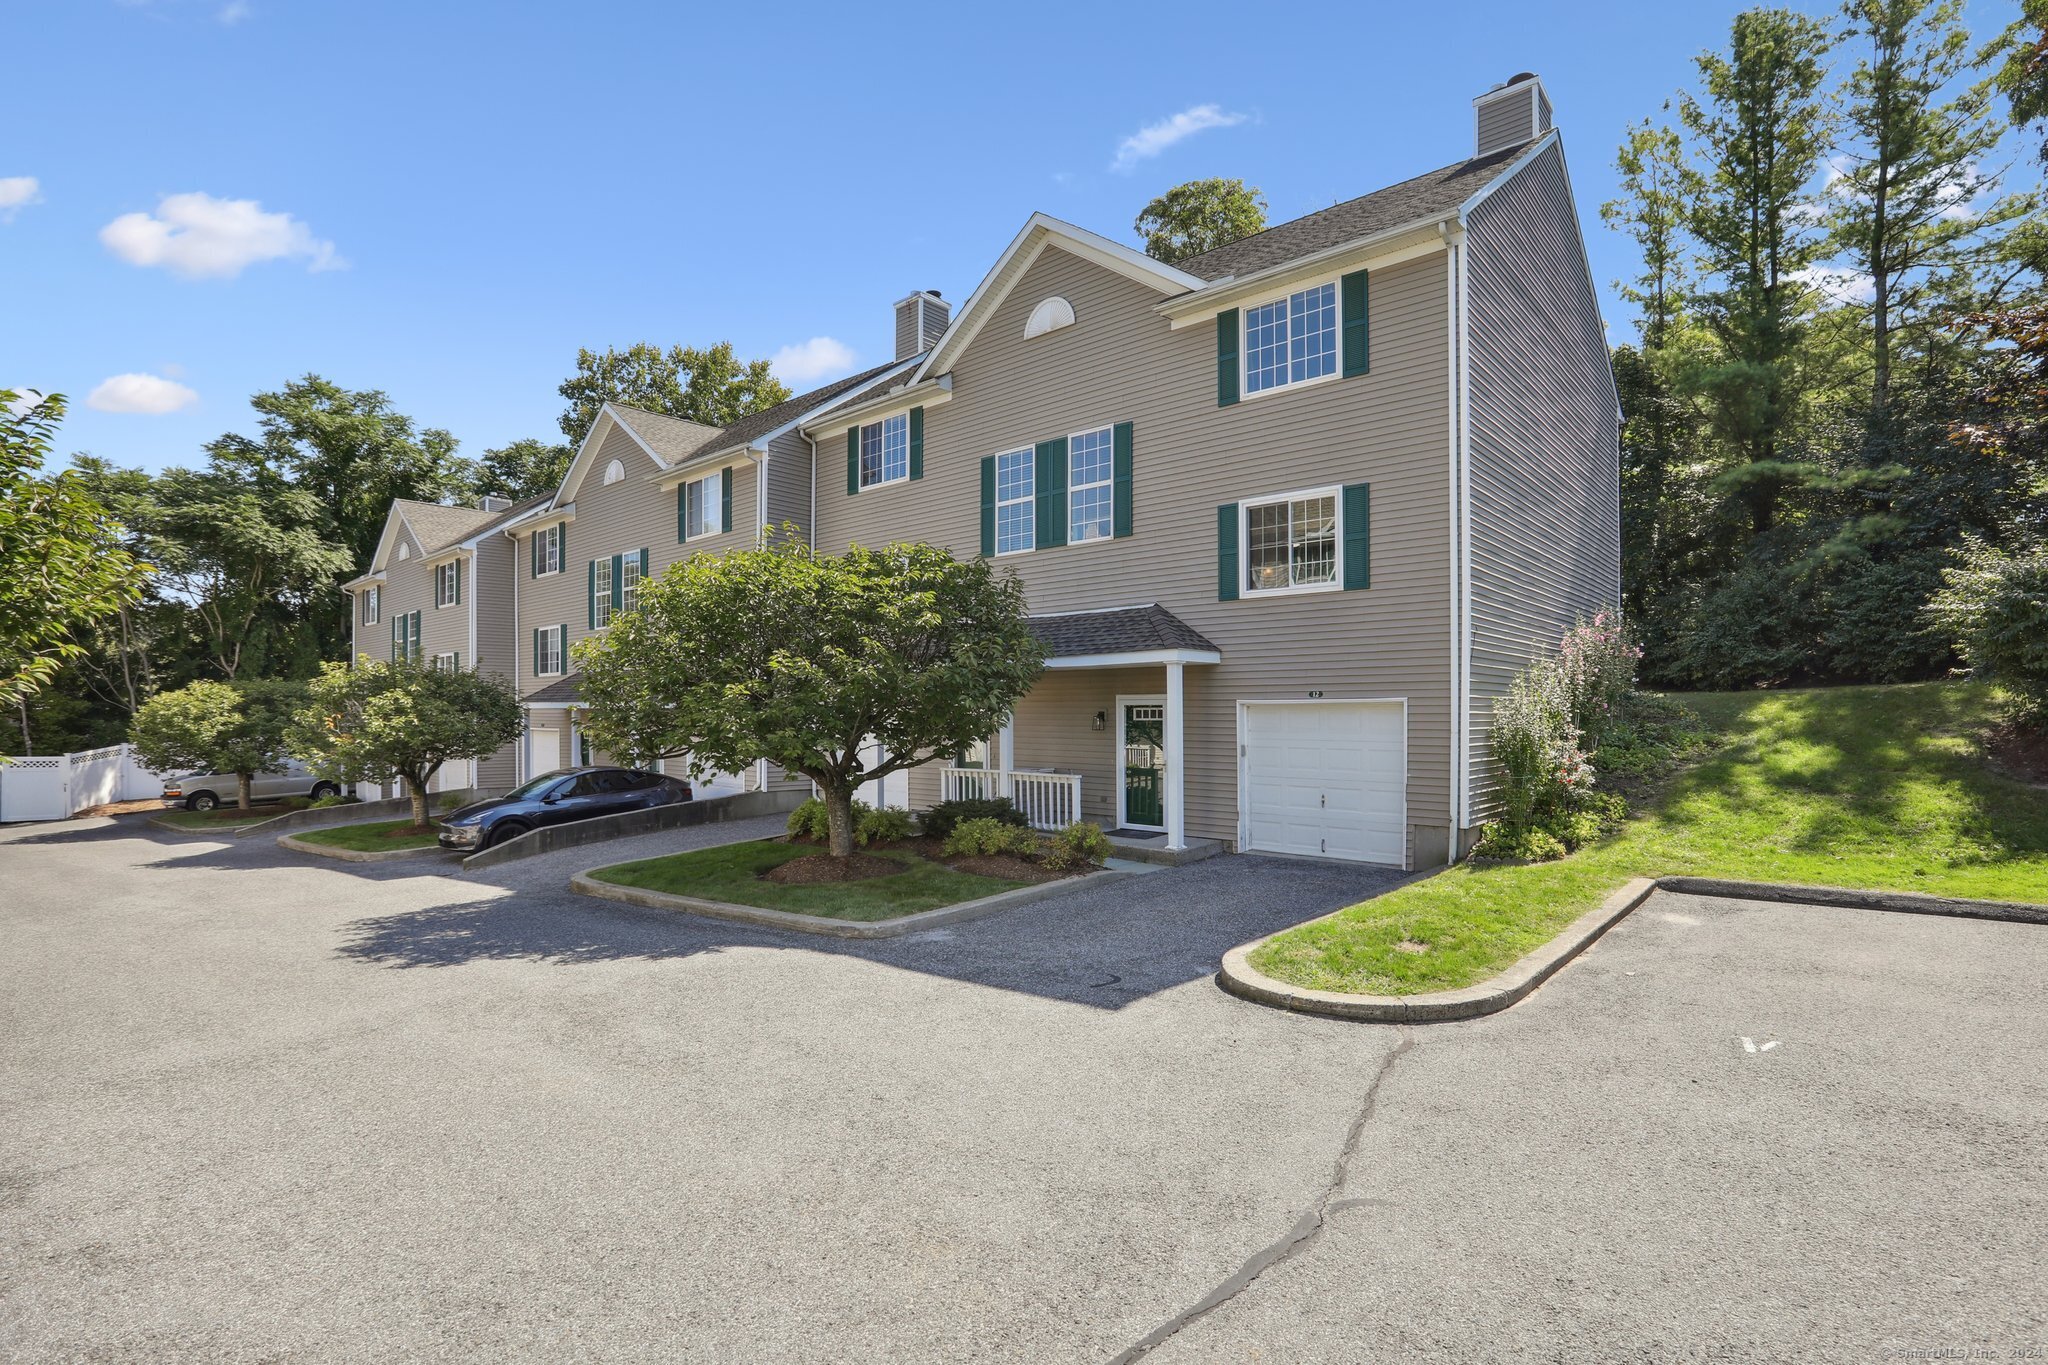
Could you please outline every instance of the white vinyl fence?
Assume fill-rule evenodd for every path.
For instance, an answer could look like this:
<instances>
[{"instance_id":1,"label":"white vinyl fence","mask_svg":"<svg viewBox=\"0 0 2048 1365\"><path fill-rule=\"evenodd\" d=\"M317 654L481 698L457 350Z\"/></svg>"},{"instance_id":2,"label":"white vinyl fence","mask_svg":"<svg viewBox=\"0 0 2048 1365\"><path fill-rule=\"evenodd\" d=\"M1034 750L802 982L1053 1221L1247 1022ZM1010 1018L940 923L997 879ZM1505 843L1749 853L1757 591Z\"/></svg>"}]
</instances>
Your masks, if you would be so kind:
<instances>
[{"instance_id":1,"label":"white vinyl fence","mask_svg":"<svg viewBox=\"0 0 2048 1365\"><path fill-rule=\"evenodd\" d=\"M160 795L165 776L142 767L126 744L97 750L58 756L17 756L0 763L0 823L62 819L89 807L121 801L146 799Z\"/></svg>"}]
</instances>

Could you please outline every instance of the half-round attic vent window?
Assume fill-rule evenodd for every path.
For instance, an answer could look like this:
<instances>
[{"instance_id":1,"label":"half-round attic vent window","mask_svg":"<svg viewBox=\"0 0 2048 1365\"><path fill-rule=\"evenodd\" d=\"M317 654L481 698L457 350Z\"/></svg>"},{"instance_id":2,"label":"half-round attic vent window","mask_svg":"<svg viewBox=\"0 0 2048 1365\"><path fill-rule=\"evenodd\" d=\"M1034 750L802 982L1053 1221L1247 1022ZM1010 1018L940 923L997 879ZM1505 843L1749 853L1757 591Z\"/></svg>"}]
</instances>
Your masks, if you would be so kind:
<instances>
[{"instance_id":1,"label":"half-round attic vent window","mask_svg":"<svg viewBox=\"0 0 2048 1365\"><path fill-rule=\"evenodd\" d=\"M401 561L410 559L410 550L408 545L400 544L397 556Z\"/></svg>"},{"instance_id":2,"label":"half-round attic vent window","mask_svg":"<svg viewBox=\"0 0 2048 1365\"><path fill-rule=\"evenodd\" d=\"M608 464L603 475L603 484L608 485L622 480L625 476L625 471L622 462L615 459Z\"/></svg>"},{"instance_id":3,"label":"half-round attic vent window","mask_svg":"<svg viewBox=\"0 0 2048 1365\"><path fill-rule=\"evenodd\" d=\"M1052 296L1039 303L1031 314L1027 322L1025 333L1027 339L1073 324L1075 320L1074 310L1069 302L1060 296Z\"/></svg>"}]
</instances>

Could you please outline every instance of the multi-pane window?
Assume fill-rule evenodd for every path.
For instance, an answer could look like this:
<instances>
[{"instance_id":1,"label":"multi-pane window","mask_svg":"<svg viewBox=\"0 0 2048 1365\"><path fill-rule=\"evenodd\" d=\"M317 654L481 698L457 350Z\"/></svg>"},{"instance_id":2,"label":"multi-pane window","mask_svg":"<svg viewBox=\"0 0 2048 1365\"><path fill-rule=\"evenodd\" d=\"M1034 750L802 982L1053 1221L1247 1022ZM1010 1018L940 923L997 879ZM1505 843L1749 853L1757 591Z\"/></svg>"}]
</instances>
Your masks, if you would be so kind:
<instances>
[{"instance_id":1,"label":"multi-pane window","mask_svg":"<svg viewBox=\"0 0 2048 1365\"><path fill-rule=\"evenodd\" d=\"M1069 543L1112 537L1114 504L1113 483L1113 440L1111 427L1073 435L1069 441Z\"/></svg>"},{"instance_id":2,"label":"multi-pane window","mask_svg":"<svg viewBox=\"0 0 2048 1365\"><path fill-rule=\"evenodd\" d=\"M860 427L860 487L865 488L905 478L908 474L908 414L900 414Z\"/></svg>"},{"instance_id":3,"label":"multi-pane window","mask_svg":"<svg viewBox=\"0 0 2048 1365\"><path fill-rule=\"evenodd\" d=\"M1244 390L1249 394L1330 375L1337 370L1338 305L1336 284L1330 283L1307 288L1286 298L1244 311Z\"/></svg>"},{"instance_id":4,"label":"multi-pane window","mask_svg":"<svg viewBox=\"0 0 2048 1365\"><path fill-rule=\"evenodd\" d=\"M374 625L379 623L381 614L381 587L373 584L361 594L362 624Z\"/></svg>"},{"instance_id":5,"label":"multi-pane window","mask_svg":"<svg viewBox=\"0 0 2048 1365\"><path fill-rule=\"evenodd\" d=\"M558 675L564 672L565 644L565 627L545 628L538 633L537 646L536 673L540 675Z\"/></svg>"},{"instance_id":6,"label":"multi-pane window","mask_svg":"<svg viewBox=\"0 0 2048 1365\"><path fill-rule=\"evenodd\" d=\"M1334 490L1245 505L1245 591L1249 593L1336 586L1339 574L1338 494Z\"/></svg>"},{"instance_id":7,"label":"multi-pane window","mask_svg":"<svg viewBox=\"0 0 2048 1365\"><path fill-rule=\"evenodd\" d=\"M625 612L637 609L640 578L640 560L638 551L628 551L619 560L621 576L618 588L618 612Z\"/></svg>"},{"instance_id":8,"label":"multi-pane window","mask_svg":"<svg viewBox=\"0 0 2048 1365\"><path fill-rule=\"evenodd\" d=\"M438 608L459 604L460 597L459 560L434 566L434 604Z\"/></svg>"},{"instance_id":9,"label":"multi-pane window","mask_svg":"<svg viewBox=\"0 0 2048 1365\"><path fill-rule=\"evenodd\" d=\"M1031 446L995 456L996 505L995 510L995 551L998 555L1031 550L1035 543L1034 472L1035 451Z\"/></svg>"},{"instance_id":10,"label":"multi-pane window","mask_svg":"<svg viewBox=\"0 0 2048 1365\"><path fill-rule=\"evenodd\" d=\"M437 669L444 671L456 671L459 666L458 655L452 652L434 655L433 666Z\"/></svg>"},{"instance_id":11,"label":"multi-pane window","mask_svg":"<svg viewBox=\"0 0 2048 1365\"><path fill-rule=\"evenodd\" d=\"M593 561L593 610L595 626L600 627L607 625L612 614L612 564L609 558L601 558Z\"/></svg>"},{"instance_id":12,"label":"multi-pane window","mask_svg":"<svg viewBox=\"0 0 2048 1365\"><path fill-rule=\"evenodd\" d=\"M560 572L563 567L561 560L564 528L560 522L536 533L535 562L536 577Z\"/></svg>"},{"instance_id":13,"label":"multi-pane window","mask_svg":"<svg viewBox=\"0 0 2048 1365\"><path fill-rule=\"evenodd\" d=\"M722 514L723 470L703 478L685 484L685 537L691 539L701 536L717 534L726 529L721 525Z\"/></svg>"}]
</instances>

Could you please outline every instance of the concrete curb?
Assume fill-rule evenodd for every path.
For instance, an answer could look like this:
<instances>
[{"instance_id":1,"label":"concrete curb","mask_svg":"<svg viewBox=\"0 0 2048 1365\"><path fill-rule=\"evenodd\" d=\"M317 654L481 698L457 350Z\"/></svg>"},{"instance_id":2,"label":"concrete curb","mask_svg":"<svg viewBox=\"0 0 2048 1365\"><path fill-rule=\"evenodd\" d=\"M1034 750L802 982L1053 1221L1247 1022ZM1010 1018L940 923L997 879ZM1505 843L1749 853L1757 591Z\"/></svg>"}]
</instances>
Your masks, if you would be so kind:
<instances>
[{"instance_id":1,"label":"concrete curb","mask_svg":"<svg viewBox=\"0 0 2048 1365\"><path fill-rule=\"evenodd\" d=\"M1393 997L1305 989L1264 975L1250 964L1249 955L1276 934L1237 947L1225 954L1216 980L1225 991L1253 1002L1292 1011L1363 1022L1396 1023L1443 1022L1473 1018L1500 1011L1519 1002L1657 890L1711 897L2048 924L2048 905L1939 897L1923 894L1678 876L1632 879L1592 910L1488 982L1459 990Z\"/></svg>"},{"instance_id":2,"label":"concrete curb","mask_svg":"<svg viewBox=\"0 0 2048 1365\"><path fill-rule=\"evenodd\" d=\"M354 850L303 841L290 835L281 835L275 840L279 846L292 851L348 862L369 863L392 861L451 852L437 844L424 847L371 852Z\"/></svg>"},{"instance_id":3,"label":"concrete curb","mask_svg":"<svg viewBox=\"0 0 2048 1365\"><path fill-rule=\"evenodd\" d=\"M573 877L569 888L576 893L651 908L668 910L813 935L869 940L895 937L926 929L978 919L1023 904L1050 899L1072 890L1144 874L1105 869L1082 877L1064 878L885 921L857 922L694 898L601 882L591 876L596 867Z\"/></svg>"}]
</instances>

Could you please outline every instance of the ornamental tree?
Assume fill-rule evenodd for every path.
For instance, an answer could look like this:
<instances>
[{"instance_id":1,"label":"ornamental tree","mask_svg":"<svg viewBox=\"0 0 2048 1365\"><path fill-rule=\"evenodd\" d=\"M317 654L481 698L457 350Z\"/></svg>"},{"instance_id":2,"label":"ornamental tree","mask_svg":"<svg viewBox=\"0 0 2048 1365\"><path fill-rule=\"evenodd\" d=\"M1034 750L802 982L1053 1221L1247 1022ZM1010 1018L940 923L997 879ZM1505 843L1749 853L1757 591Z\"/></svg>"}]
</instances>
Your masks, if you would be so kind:
<instances>
[{"instance_id":1,"label":"ornamental tree","mask_svg":"<svg viewBox=\"0 0 2048 1365\"><path fill-rule=\"evenodd\" d=\"M228 683L202 681L152 697L139 708L130 725L130 742L143 766L158 771L197 771L233 774L237 779L237 808L247 811L251 805L251 781L255 774L276 768L289 754L286 735L295 710L306 699L303 685L287 682Z\"/></svg>"},{"instance_id":2,"label":"ornamental tree","mask_svg":"<svg viewBox=\"0 0 2048 1365\"><path fill-rule=\"evenodd\" d=\"M815 782L827 807L831 856L854 853L852 798L861 784L950 755L1001 727L1042 670L1045 648L1027 627L1021 584L984 560L958 561L942 548L902 543L832 555L814 552L787 527L781 537L762 548L692 556L641 588L638 611L616 619L606 634L579 642L574 651L589 712L586 727L601 747L642 755L686 753L701 768L735 770L763 758ZM871 766L861 750L878 742L884 757Z\"/></svg>"},{"instance_id":3,"label":"ornamental tree","mask_svg":"<svg viewBox=\"0 0 2048 1365\"><path fill-rule=\"evenodd\" d=\"M343 780L383 782L394 777L404 780L417 827L428 825L427 785L443 763L485 758L516 738L523 725L519 698L510 681L470 669L447 669L411 659L377 660L364 655L353 666L328 662L308 687L307 703L297 712L288 736L294 754Z\"/></svg>"}]
</instances>

